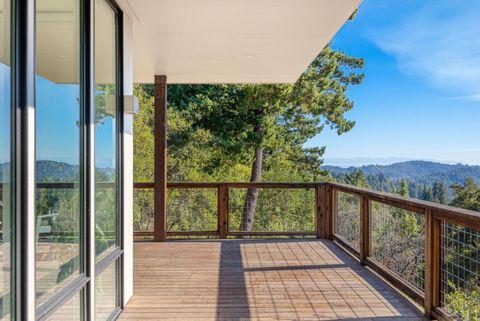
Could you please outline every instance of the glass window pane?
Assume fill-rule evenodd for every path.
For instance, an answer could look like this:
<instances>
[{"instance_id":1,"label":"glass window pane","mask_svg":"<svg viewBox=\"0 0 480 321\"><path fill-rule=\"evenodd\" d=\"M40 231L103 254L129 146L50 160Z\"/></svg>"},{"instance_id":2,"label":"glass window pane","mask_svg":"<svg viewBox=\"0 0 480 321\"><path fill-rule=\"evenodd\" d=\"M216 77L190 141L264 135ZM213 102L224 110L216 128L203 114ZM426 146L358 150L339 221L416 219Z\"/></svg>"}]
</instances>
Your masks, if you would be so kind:
<instances>
[{"instance_id":1,"label":"glass window pane","mask_svg":"<svg viewBox=\"0 0 480 321\"><path fill-rule=\"evenodd\" d=\"M116 133L116 116L117 112L116 103L116 39L115 28L116 24L115 13L105 0L95 0L95 51L96 105L95 150L96 180L96 202L95 206L96 216L96 253L99 259L105 255L116 246L117 210L117 192Z\"/></svg>"},{"instance_id":2,"label":"glass window pane","mask_svg":"<svg viewBox=\"0 0 480 321\"><path fill-rule=\"evenodd\" d=\"M95 316L97 321L107 320L117 306L118 306L117 301L117 261L112 263L111 263L109 267L104 270L100 275L96 277L95 282Z\"/></svg>"},{"instance_id":3,"label":"glass window pane","mask_svg":"<svg viewBox=\"0 0 480 321\"><path fill-rule=\"evenodd\" d=\"M11 101L10 97L11 83L10 50L10 1L4 0L0 0L0 320L9 320L11 304L10 289L11 258L10 254L11 242L11 212L10 207L11 203L10 182L11 184L10 169L10 151L11 147L10 138L10 111Z\"/></svg>"},{"instance_id":4,"label":"glass window pane","mask_svg":"<svg viewBox=\"0 0 480 321\"><path fill-rule=\"evenodd\" d=\"M69 300L65 303L56 311L49 317L45 320L52 321L81 321L81 301L80 296L82 292L80 292L75 295Z\"/></svg>"},{"instance_id":5,"label":"glass window pane","mask_svg":"<svg viewBox=\"0 0 480 321\"><path fill-rule=\"evenodd\" d=\"M80 72L79 62L80 58L79 39L79 0L64 0L60 1L36 0L36 7L36 177L37 183L36 198L36 278L37 304L41 304L79 274L80 230L79 178L80 150L79 120L80 116L79 84Z\"/></svg>"}]
</instances>

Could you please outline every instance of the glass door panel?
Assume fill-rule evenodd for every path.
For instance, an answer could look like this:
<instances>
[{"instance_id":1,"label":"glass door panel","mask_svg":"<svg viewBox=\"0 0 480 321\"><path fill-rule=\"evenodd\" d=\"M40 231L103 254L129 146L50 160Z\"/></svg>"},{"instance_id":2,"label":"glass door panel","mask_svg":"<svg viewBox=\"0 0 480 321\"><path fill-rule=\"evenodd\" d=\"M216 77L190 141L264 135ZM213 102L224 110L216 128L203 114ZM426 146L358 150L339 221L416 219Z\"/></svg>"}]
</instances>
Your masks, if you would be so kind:
<instances>
[{"instance_id":1,"label":"glass door panel","mask_svg":"<svg viewBox=\"0 0 480 321\"><path fill-rule=\"evenodd\" d=\"M36 279L37 305L42 304L80 274L80 206L79 169L81 165L80 158L80 39L80 0L64 0L60 1L36 0L36 7L36 184Z\"/></svg>"},{"instance_id":2,"label":"glass door panel","mask_svg":"<svg viewBox=\"0 0 480 321\"><path fill-rule=\"evenodd\" d=\"M76 294L66 302L57 310L50 316L46 319L49 321L82 321L81 301L81 297L82 291Z\"/></svg>"},{"instance_id":3,"label":"glass door panel","mask_svg":"<svg viewBox=\"0 0 480 321\"><path fill-rule=\"evenodd\" d=\"M96 256L96 262L106 267L95 279L95 318L100 321L107 320L119 306L118 285L119 250L118 235L120 201L119 192L119 165L117 158L119 154L118 133L119 129L117 125L119 115L118 110L119 77L117 73L118 63L118 44L117 39L118 13L107 0L95 0L95 112L96 119L95 130L95 204L96 238L95 246Z\"/></svg>"},{"instance_id":4,"label":"glass door panel","mask_svg":"<svg viewBox=\"0 0 480 321\"><path fill-rule=\"evenodd\" d=\"M117 189L117 128L116 124L117 112L117 88L116 59L117 55L116 36L116 14L105 0L95 0L95 69L96 95L95 99L96 115L95 137L96 195L95 211L96 219L96 253L98 261L116 247L118 206Z\"/></svg>"},{"instance_id":5,"label":"glass door panel","mask_svg":"<svg viewBox=\"0 0 480 321\"><path fill-rule=\"evenodd\" d=\"M104 321L108 319L117 306L117 273L116 262L113 262L110 266L103 271L96 277L95 284L95 315L97 321Z\"/></svg>"}]
</instances>

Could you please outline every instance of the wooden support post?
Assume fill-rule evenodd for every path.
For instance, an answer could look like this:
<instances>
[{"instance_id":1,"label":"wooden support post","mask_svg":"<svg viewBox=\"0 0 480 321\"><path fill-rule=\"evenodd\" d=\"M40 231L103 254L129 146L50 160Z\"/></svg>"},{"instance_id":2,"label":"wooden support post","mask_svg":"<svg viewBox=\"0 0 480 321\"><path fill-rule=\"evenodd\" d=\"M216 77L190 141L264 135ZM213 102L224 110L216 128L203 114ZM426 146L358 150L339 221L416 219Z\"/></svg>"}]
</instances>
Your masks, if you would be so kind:
<instances>
[{"instance_id":1,"label":"wooden support post","mask_svg":"<svg viewBox=\"0 0 480 321\"><path fill-rule=\"evenodd\" d=\"M326 184L320 184L315 187L316 211L316 226L317 238L326 238L326 222L325 218L327 214L326 209L327 211L326 200L327 202L326 193L326 188L327 188Z\"/></svg>"},{"instance_id":2,"label":"wooden support post","mask_svg":"<svg viewBox=\"0 0 480 321\"><path fill-rule=\"evenodd\" d=\"M336 211L336 194L335 192L330 184L326 184L325 194L326 202L325 200L326 212L325 220L326 232L326 238L329 239L333 239L334 226Z\"/></svg>"},{"instance_id":3,"label":"wooden support post","mask_svg":"<svg viewBox=\"0 0 480 321\"><path fill-rule=\"evenodd\" d=\"M426 317L432 319L432 312L434 308L439 306L440 302L440 258L441 226L441 222L433 217L432 213L428 208L425 212L425 301L424 308Z\"/></svg>"},{"instance_id":4,"label":"wooden support post","mask_svg":"<svg viewBox=\"0 0 480 321\"><path fill-rule=\"evenodd\" d=\"M155 75L155 98L154 102L155 112L154 137L155 152L154 153L154 213L154 241L166 241L167 231L167 77L162 75Z\"/></svg>"},{"instance_id":5,"label":"wooden support post","mask_svg":"<svg viewBox=\"0 0 480 321\"><path fill-rule=\"evenodd\" d=\"M333 190L328 183L320 183L316 188L316 224L317 238L333 239L332 225L333 221L333 214L334 214L332 206L333 202L332 198Z\"/></svg>"},{"instance_id":6,"label":"wooden support post","mask_svg":"<svg viewBox=\"0 0 480 321\"><path fill-rule=\"evenodd\" d=\"M368 198L362 195L361 200L360 226L360 263L365 266L367 257L370 255L370 202Z\"/></svg>"},{"instance_id":7,"label":"wooden support post","mask_svg":"<svg viewBox=\"0 0 480 321\"><path fill-rule=\"evenodd\" d=\"M218 225L219 237L226 240L228 231L228 211L229 195L229 191L227 185L221 184L217 191L218 220Z\"/></svg>"}]
</instances>

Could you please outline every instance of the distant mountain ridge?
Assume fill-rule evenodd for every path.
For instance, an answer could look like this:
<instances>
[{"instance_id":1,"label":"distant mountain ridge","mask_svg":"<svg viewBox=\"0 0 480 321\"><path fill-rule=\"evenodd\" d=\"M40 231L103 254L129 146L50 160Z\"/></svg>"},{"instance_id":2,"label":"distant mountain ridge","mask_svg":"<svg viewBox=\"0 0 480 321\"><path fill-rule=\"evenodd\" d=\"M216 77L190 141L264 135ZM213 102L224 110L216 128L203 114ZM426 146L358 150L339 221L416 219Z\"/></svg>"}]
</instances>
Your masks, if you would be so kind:
<instances>
[{"instance_id":1,"label":"distant mountain ridge","mask_svg":"<svg viewBox=\"0 0 480 321\"><path fill-rule=\"evenodd\" d=\"M461 183L467 178L472 177L480 182L480 166L475 165L455 164L450 164L428 161L406 161L385 165L377 165L353 166L345 168L336 166L322 166L323 169L331 172L334 176L338 175L342 175L353 172L355 170L362 170L367 175L383 175L395 180L403 178L412 179L425 184L429 184L433 181L441 180L450 185L455 182Z\"/></svg>"},{"instance_id":2,"label":"distant mountain ridge","mask_svg":"<svg viewBox=\"0 0 480 321\"><path fill-rule=\"evenodd\" d=\"M52 179L58 182L67 182L72 181L78 177L78 165L72 165L67 163L45 160L37 161L36 173L36 177L37 181L43 181L48 179ZM114 175L115 171L111 168L97 168L97 171L103 174L108 177ZM0 182L3 181L3 176L8 173L9 164L3 163L0 166Z\"/></svg>"}]
</instances>

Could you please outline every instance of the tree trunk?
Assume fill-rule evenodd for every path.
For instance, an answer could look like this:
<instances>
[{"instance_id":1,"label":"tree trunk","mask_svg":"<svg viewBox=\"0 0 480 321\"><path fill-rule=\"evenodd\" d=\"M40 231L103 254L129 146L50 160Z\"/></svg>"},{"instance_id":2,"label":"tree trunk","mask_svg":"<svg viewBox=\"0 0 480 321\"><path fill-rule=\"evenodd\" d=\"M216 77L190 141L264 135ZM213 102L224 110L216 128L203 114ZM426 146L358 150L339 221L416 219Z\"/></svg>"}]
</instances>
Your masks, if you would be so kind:
<instances>
[{"instance_id":1,"label":"tree trunk","mask_svg":"<svg viewBox=\"0 0 480 321\"><path fill-rule=\"evenodd\" d=\"M253 223L255 211L259 193L259 189L255 188L248 188L247 193L242 213L242 220L240 226L240 231L251 231ZM255 150L255 158L252 167L251 173L250 182L260 182L261 178L263 163L263 148L257 147Z\"/></svg>"}]
</instances>

